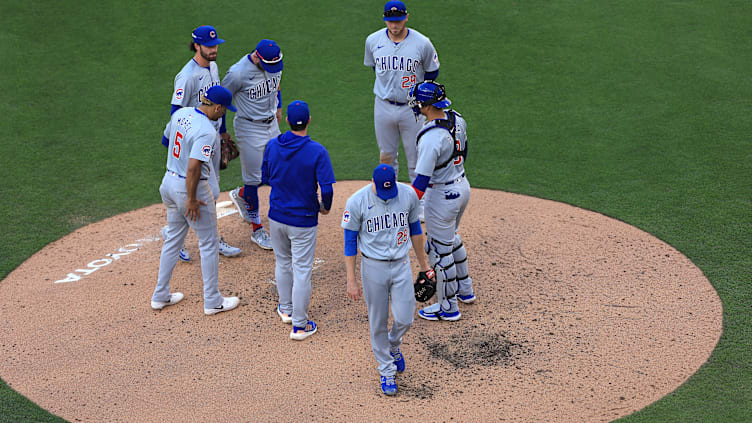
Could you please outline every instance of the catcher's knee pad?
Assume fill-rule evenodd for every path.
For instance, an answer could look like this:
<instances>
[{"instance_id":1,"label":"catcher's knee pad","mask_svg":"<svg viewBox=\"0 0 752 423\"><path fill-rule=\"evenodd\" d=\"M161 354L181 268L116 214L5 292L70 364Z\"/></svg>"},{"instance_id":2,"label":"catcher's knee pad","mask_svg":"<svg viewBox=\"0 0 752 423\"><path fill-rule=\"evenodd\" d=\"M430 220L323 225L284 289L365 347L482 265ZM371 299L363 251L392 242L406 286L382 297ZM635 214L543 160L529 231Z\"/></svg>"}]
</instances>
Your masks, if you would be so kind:
<instances>
[{"instance_id":1,"label":"catcher's knee pad","mask_svg":"<svg viewBox=\"0 0 752 423\"><path fill-rule=\"evenodd\" d=\"M452 253L456 269L457 280L461 283L469 279L468 267L467 258L467 254L461 238L459 234L455 234L453 245Z\"/></svg>"},{"instance_id":2,"label":"catcher's knee pad","mask_svg":"<svg viewBox=\"0 0 752 423\"><path fill-rule=\"evenodd\" d=\"M429 237L427 242L428 248L429 261L436 274L437 285L436 290L436 295L440 302L445 299L451 298L457 295L458 290L457 275L457 269L454 260L452 245L443 243Z\"/></svg>"}]
</instances>

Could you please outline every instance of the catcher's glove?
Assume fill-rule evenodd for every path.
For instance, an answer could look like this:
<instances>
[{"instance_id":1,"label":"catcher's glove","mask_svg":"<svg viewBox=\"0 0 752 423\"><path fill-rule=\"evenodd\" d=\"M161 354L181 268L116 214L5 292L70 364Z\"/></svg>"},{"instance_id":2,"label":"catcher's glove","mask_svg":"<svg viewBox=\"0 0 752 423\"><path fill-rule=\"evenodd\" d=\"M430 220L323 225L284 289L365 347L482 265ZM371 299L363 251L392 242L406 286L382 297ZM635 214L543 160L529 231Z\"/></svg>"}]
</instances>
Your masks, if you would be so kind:
<instances>
[{"instance_id":1,"label":"catcher's glove","mask_svg":"<svg viewBox=\"0 0 752 423\"><path fill-rule=\"evenodd\" d=\"M414 285L415 299L420 302L428 301L435 293L436 289L436 281L434 269L428 269L428 270L419 272Z\"/></svg>"},{"instance_id":2,"label":"catcher's glove","mask_svg":"<svg viewBox=\"0 0 752 423\"><path fill-rule=\"evenodd\" d=\"M230 138L226 139L221 139L221 152L220 169L226 169L230 161L238 157L239 155L239 151L235 142Z\"/></svg>"}]
</instances>

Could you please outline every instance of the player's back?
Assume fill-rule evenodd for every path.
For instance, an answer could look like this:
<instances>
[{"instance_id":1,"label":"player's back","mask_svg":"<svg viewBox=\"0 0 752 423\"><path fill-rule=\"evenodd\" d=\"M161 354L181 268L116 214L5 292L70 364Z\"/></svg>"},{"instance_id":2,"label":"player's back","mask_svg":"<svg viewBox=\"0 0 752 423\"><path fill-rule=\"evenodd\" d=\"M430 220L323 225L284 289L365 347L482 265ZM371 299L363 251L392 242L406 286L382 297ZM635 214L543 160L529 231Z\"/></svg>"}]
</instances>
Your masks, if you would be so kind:
<instances>
[{"instance_id":1,"label":"player's back","mask_svg":"<svg viewBox=\"0 0 752 423\"><path fill-rule=\"evenodd\" d=\"M214 149L218 133L207 116L194 107L185 107L175 112L171 117L170 121L165 130L165 135L169 140L166 170L174 172L181 176L186 177L190 158L194 158L207 163L202 167L201 178L208 178L211 167L209 161L214 153Z\"/></svg>"}]
</instances>

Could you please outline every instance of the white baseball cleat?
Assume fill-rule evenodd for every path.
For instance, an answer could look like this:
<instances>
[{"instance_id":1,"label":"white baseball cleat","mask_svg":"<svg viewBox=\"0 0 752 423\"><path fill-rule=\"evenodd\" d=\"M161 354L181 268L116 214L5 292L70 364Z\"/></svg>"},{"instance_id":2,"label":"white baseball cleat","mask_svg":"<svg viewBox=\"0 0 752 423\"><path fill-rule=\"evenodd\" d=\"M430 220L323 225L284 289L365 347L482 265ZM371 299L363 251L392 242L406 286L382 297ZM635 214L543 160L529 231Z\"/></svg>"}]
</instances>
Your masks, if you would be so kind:
<instances>
[{"instance_id":1,"label":"white baseball cleat","mask_svg":"<svg viewBox=\"0 0 752 423\"><path fill-rule=\"evenodd\" d=\"M239 247L234 247L226 243L222 237L220 237L219 244L219 251L223 256L228 257L233 257L237 256L243 252Z\"/></svg>"},{"instance_id":2,"label":"white baseball cleat","mask_svg":"<svg viewBox=\"0 0 752 423\"><path fill-rule=\"evenodd\" d=\"M459 311L451 312L444 311L441 307L439 303L436 303L419 310L418 314L421 318L432 321L446 320L447 321L456 321L460 319L461 315Z\"/></svg>"},{"instance_id":3,"label":"white baseball cleat","mask_svg":"<svg viewBox=\"0 0 752 423\"><path fill-rule=\"evenodd\" d=\"M313 335L317 330L317 324L313 321L309 320L305 327L301 327L293 326L293 329L290 334L290 338L293 340L303 340L309 336Z\"/></svg>"},{"instance_id":4,"label":"white baseball cleat","mask_svg":"<svg viewBox=\"0 0 752 423\"><path fill-rule=\"evenodd\" d=\"M170 299L167 301L151 301L151 308L155 310L160 310L168 306L176 304L184 298L183 294L179 292L175 292L170 294Z\"/></svg>"},{"instance_id":5,"label":"white baseball cleat","mask_svg":"<svg viewBox=\"0 0 752 423\"><path fill-rule=\"evenodd\" d=\"M283 323L287 324L291 324L292 322L292 316L285 313L281 311L280 304L276 309L277 313L281 319Z\"/></svg>"},{"instance_id":6,"label":"white baseball cleat","mask_svg":"<svg viewBox=\"0 0 752 423\"><path fill-rule=\"evenodd\" d=\"M259 228L252 232L251 237L252 241L259 245L262 249L271 250L272 246L270 236L265 232L263 228Z\"/></svg>"},{"instance_id":7,"label":"white baseball cleat","mask_svg":"<svg viewBox=\"0 0 752 423\"><path fill-rule=\"evenodd\" d=\"M230 198L238 211L241 218L248 223L253 223L246 208L246 203L242 196L239 194L241 187L238 187L229 192Z\"/></svg>"},{"instance_id":8,"label":"white baseball cleat","mask_svg":"<svg viewBox=\"0 0 752 423\"><path fill-rule=\"evenodd\" d=\"M458 294L457 296L459 301L468 304L474 303L476 301L476 297L474 294L466 295L462 295Z\"/></svg>"},{"instance_id":9,"label":"white baseball cleat","mask_svg":"<svg viewBox=\"0 0 752 423\"><path fill-rule=\"evenodd\" d=\"M239 297L224 297L221 305L217 307L209 309L205 308L204 311L206 315L213 315L225 311L229 311L235 308L239 305Z\"/></svg>"}]
</instances>

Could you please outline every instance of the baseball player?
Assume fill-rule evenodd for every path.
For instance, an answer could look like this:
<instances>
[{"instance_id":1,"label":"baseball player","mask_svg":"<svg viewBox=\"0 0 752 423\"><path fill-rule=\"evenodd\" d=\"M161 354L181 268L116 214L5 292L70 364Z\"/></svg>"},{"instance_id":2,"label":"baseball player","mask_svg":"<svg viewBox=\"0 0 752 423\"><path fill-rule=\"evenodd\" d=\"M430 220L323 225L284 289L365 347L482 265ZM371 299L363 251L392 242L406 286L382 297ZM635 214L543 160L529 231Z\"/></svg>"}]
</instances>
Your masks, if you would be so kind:
<instances>
[{"instance_id":1,"label":"baseball player","mask_svg":"<svg viewBox=\"0 0 752 423\"><path fill-rule=\"evenodd\" d=\"M238 110L233 122L239 148L244 186L231 191L230 195L241 217L252 225L251 239L262 248L271 250L272 244L268 234L263 230L259 214L258 187L261 183L261 168L265 147L268 141L280 134L279 123L281 116L281 96L280 85L283 67L282 52L275 41L264 39L259 42L253 52L243 57L229 69L222 82L233 94Z\"/></svg>"},{"instance_id":2,"label":"baseball player","mask_svg":"<svg viewBox=\"0 0 752 423\"><path fill-rule=\"evenodd\" d=\"M465 174L464 164L467 153L467 143L466 122L460 114L451 110L444 111L452 102L446 98L445 87L432 81L418 83L410 92L410 102L414 113L423 115L427 122L417 136L418 158L416 169L417 175L412 185L419 197L425 196L426 249L431 267L435 270L437 285L436 291L437 303L419 310L419 316L428 320L442 320L457 321L460 317L457 300L471 304L476 298L473 292L472 281L468 274L467 255L458 231L461 218L470 198L470 187Z\"/></svg>"},{"instance_id":3,"label":"baseball player","mask_svg":"<svg viewBox=\"0 0 752 423\"><path fill-rule=\"evenodd\" d=\"M424 239L418 215L419 200L414 190L407 185L396 182L396 171L391 165L381 164L374 169L372 183L356 191L347 201L341 224L345 233L345 259L347 278L347 295L354 300L359 300L362 291L367 305L372 349L378 363L382 392L387 395L394 395L398 392L394 374L405 371L405 361L400 349L402 338L412 324L416 302L414 297L412 272L408 252L412 244L421 269L429 269L427 257L423 249ZM362 290L356 281L355 264L358 247L362 254L361 267ZM393 323L390 331L388 327L390 299Z\"/></svg>"},{"instance_id":4,"label":"baseball player","mask_svg":"<svg viewBox=\"0 0 752 423\"><path fill-rule=\"evenodd\" d=\"M182 246L189 228L193 229L198 238L204 287L204 311L208 316L238 307L239 297L223 297L218 288L219 243L217 229L217 220L214 196L210 182L215 171L212 157L219 154L217 148L219 135L213 123L224 115L226 109L234 110L231 92L220 86L213 86L202 95L201 106L182 108L174 113L165 130L165 136L169 139L166 171L160 187L160 194L167 209L168 235L161 252L158 281L151 300L151 308L157 309L176 304L184 298L181 292L170 293L170 280L178 258L178 249Z\"/></svg>"},{"instance_id":5,"label":"baseball player","mask_svg":"<svg viewBox=\"0 0 752 423\"><path fill-rule=\"evenodd\" d=\"M408 90L418 81L437 79L440 66L436 50L429 39L417 31L406 26L409 15L403 1L388 1L384 7L383 19L386 23L386 29L379 30L369 35L365 42L364 64L373 68L375 73L374 94L374 121L375 133L380 152L380 162L390 164L399 172L398 155L400 137L406 155L410 181L414 181L417 155L415 138L423 123L416 120L407 104Z\"/></svg>"},{"instance_id":6,"label":"baseball player","mask_svg":"<svg viewBox=\"0 0 752 423\"><path fill-rule=\"evenodd\" d=\"M303 340L317 331L317 324L308 318L311 293L311 276L316 244L318 214L328 214L331 207L333 196L332 184L336 182L327 149L307 136L307 128L310 121L309 107L304 101L296 100L287 106L287 120L291 130L270 140L263 154L261 181L271 186L269 213L271 240L276 260L275 275L279 301L276 311L284 323L292 323L293 327L289 337L294 340ZM321 202L318 198L317 191L320 186Z\"/></svg>"},{"instance_id":7,"label":"baseball player","mask_svg":"<svg viewBox=\"0 0 752 423\"><path fill-rule=\"evenodd\" d=\"M195 54L175 77L173 95L171 103L171 115L183 107L198 107L201 103L201 97L212 87L220 84L216 61L218 46L226 41L219 38L214 26L204 25L196 28L192 33L192 40L189 47ZM242 250L226 243L223 238L219 238L219 252L225 256L233 257L241 254ZM212 125L219 131L223 142L233 142L226 130L223 117L216 121L212 121ZM211 184L216 199L219 195L219 173L215 172ZM180 248L179 259L187 263L192 259L185 248ZM169 139L164 135L161 142L165 147L169 147ZM219 171L219 153L215 158L215 168ZM167 226L162 229L162 237L167 239Z\"/></svg>"}]
</instances>

